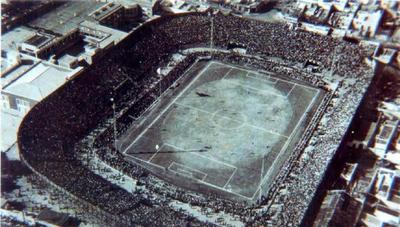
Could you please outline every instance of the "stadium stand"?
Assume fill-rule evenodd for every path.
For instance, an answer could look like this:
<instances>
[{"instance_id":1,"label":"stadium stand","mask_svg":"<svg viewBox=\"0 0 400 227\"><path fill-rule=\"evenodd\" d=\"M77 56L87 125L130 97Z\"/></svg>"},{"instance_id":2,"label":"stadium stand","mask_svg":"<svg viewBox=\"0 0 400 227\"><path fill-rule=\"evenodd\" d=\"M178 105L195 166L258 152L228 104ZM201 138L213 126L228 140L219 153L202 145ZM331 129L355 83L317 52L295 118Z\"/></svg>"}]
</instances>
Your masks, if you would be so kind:
<instances>
[{"instance_id":1,"label":"stadium stand","mask_svg":"<svg viewBox=\"0 0 400 227\"><path fill-rule=\"evenodd\" d=\"M201 223L184 213L174 210L167 205L167 200L157 199L151 201L145 198L161 195L195 205L211 207L214 211L223 211L240 216L242 221L256 225L269 222L274 217L264 213L260 214L254 205L238 204L212 196L190 195L166 182L161 182L142 168L124 161L123 156L112 148L112 128L109 123L113 115L111 98L116 99L117 125L118 134L123 134L133 121L131 116L138 117L200 56L209 56L216 59L260 69L281 72L292 78L306 81L322 88L326 85L322 74L309 74L293 66L308 61L313 62L322 70L329 71L334 64L335 73L356 80L353 92L363 94L370 71L367 65L363 63L363 56L368 56L368 50L343 41L298 30L286 24L273 24L220 13L191 13L157 18L147 22L138 28L123 41L113 48L113 52L90 67L78 77L70 81L34 107L24 119L18 132L18 143L21 157L27 165L46 181L92 209L92 214L104 217L104 222L119 225L139 224L146 225L184 225L189 223L195 225ZM77 153L91 152L91 148L105 162L127 175L144 182L145 186L152 194L132 194L94 173L77 158ZM172 54L195 47L209 47L211 38L211 19L214 25L213 42L214 51L199 51L187 55L165 76L157 75L157 69L166 65L171 61ZM295 159L303 150L325 110L334 94L332 90L332 96L327 97L311 127L306 139L297 148ZM349 98L335 104L338 111L345 111L350 105L358 106L359 97ZM291 197L282 198L290 209L303 209L301 197ZM247 48L246 56L235 53L227 54L219 50L226 50L231 43ZM320 182L322 176L317 176L315 172L305 172L302 180ZM327 142L329 145L342 136L344 127L337 129L331 126L332 133L338 136ZM344 57L334 61L333 54L338 51L345 53ZM95 135L94 146L89 146L87 142L88 135ZM276 198L270 195L260 202L261 206ZM327 157L316 152L314 158L316 162ZM289 173L292 167L286 167L280 183ZM275 62L271 57L280 58L287 66L282 68L282 62ZM295 213L291 218L295 224L299 214ZM331 110L327 114L337 117ZM276 191L280 187L277 182ZM307 201L311 200L312 192Z\"/></svg>"}]
</instances>

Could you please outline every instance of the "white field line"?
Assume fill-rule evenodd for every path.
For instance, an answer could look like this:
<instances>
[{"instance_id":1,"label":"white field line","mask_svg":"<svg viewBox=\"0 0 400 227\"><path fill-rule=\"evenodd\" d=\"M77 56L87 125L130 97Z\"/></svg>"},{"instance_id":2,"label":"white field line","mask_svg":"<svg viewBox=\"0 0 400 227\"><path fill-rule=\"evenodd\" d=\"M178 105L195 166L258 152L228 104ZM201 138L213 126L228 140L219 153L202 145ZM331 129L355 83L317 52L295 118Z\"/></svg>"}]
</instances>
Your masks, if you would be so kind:
<instances>
[{"instance_id":1,"label":"white field line","mask_svg":"<svg viewBox=\"0 0 400 227\"><path fill-rule=\"evenodd\" d=\"M318 91L316 95L315 94L312 100L309 104L307 108L304 112L301 118L297 123L295 128L292 130L291 134L282 148L274 160L272 164L269 168L263 179L260 182L258 189L260 189L262 184L268 179L271 172L275 167L276 161L280 156L283 150L285 150L290 142L294 133L295 133L305 117L308 114L309 110L314 102L315 102L316 97L318 97L320 92L321 91L317 90ZM253 199L256 194L255 192L252 197Z\"/></svg>"},{"instance_id":2,"label":"white field line","mask_svg":"<svg viewBox=\"0 0 400 227\"><path fill-rule=\"evenodd\" d=\"M225 78L233 68L235 68L244 71L251 72L256 74L260 74L259 72L245 69L229 65L223 64L215 61L211 61L213 62L208 63L206 67L189 83L167 107L151 122L149 126L144 129L141 134L139 134L133 142L127 147L123 153L125 154L130 147L140 138L144 135L147 131L173 104L177 104L176 100L181 97L184 93L212 64L217 64L231 67L231 69L225 74L223 78ZM289 137L274 133L261 128L256 127L258 129L287 138L288 138L284 146L278 154L278 158L282 151L287 147L290 142L291 138L296 131L305 116L308 112L311 104L315 102L315 99L319 94L319 89L312 87L281 79L277 78L273 78L269 75L262 73L270 78L278 81L282 81L287 83L294 84L290 92L291 92L296 85L303 87L307 89L317 90L318 92L313 98L309 104L306 111L303 114L302 118L298 122L295 128ZM259 190L260 191L261 186L267 178L269 174L275 163L276 158L273 164L269 169L267 173L260 183L256 191L252 197L248 197L223 188L203 181L205 178L201 179L202 183L209 186L238 196L247 199L253 199ZM224 187L226 187L229 182L236 172L238 167L220 161L215 159L210 158L196 153L192 153L194 154L212 161L218 162L224 165L231 167L235 169L230 177ZM165 170L165 167L159 165L151 162L152 157L149 161L145 161L131 155L126 155L129 157L154 166ZM254 79L259 79L248 75L248 72L246 76L250 77ZM250 89L256 90L263 91L255 88ZM210 113L206 111L197 109L204 112ZM226 117L225 115L220 117ZM245 125L251 127L251 125ZM152 156L154 156L158 153L156 153ZM182 105L181 103L177 105ZM187 106L190 108L195 108L191 107ZM235 119L230 119L235 121ZM165 144L170 146L170 144ZM263 81L267 83L269 82Z\"/></svg>"},{"instance_id":3,"label":"white field line","mask_svg":"<svg viewBox=\"0 0 400 227\"><path fill-rule=\"evenodd\" d=\"M180 170L181 169L187 172L189 172L189 171L182 169L182 167L190 170L193 172L195 172L199 173L203 175L202 179L197 179L198 178L192 177L194 178L202 181L206 178L208 174L205 173L201 171L190 167L185 165L179 164L181 163L176 163L175 161L171 161L173 162L169 165L168 169L175 172L176 171L172 169L171 170L172 166L177 165L178 167L181 166ZM191 173L192 175L194 174L192 173Z\"/></svg>"},{"instance_id":4,"label":"white field line","mask_svg":"<svg viewBox=\"0 0 400 227\"><path fill-rule=\"evenodd\" d=\"M203 180L208 176L206 174L202 179L198 179L194 177L193 178L193 174L189 172L182 169L179 169L184 171L190 174L185 174L181 172L174 170L170 169L168 170L178 174L184 174L186 177L191 179L195 181L200 181L200 182L205 184L207 183Z\"/></svg>"},{"instance_id":5,"label":"white field line","mask_svg":"<svg viewBox=\"0 0 400 227\"><path fill-rule=\"evenodd\" d=\"M194 177L193 173L184 169L178 167L175 171L176 172L179 174L183 174L187 176L188 177L199 180L200 179L198 179L195 177ZM172 171L174 171L173 169Z\"/></svg>"},{"instance_id":6,"label":"white field line","mask_svg":"<svg viewBox=\"0 0 400 227\"><path fill-rule=\"evenodd\" d=\"M154 166L163 170L165 170L165 167L151 162L145 161L130 154L126 154L125 157L127 157L129 159L134 159L139 161L138 164L142 166L146 164L148 164ZM135 163L137 163L136 161ZM141 164L142 163L144 164Z\"/></svg>"},{"instance_id":7,"label":"white field line","mask_svg":"<svg viewBox=\"0 0 400 227\"><path fill-rule=\"evenodd\" d=\"M136 120L141 118L144 115L152 108L149 108L154 106L154 103L158 103L161 98L167 93L169 89L166 89L161 96L157 97L157 98L151 106L147 108L146 109L141 116L137 117ZM176 85L176 83L184 77L187 73L188 72L198 63L198 58L177 80L176 78L175 82L169 87ZM129 139L129 135L130 135L134 132L136 131L134 130L132 130L129 134L128 136L126 136L123 141L122 140L120 144L119 147L120 149L125 142L125 141ZM142 124L145 119L143 118L140 123L137 123L136 126ZM125 154L127 150L126 148L122 153ZM130 114L129 116L131 117Z\"/></svg>"},{"instance_id":8,"label":"white field line","mask_svg":"<svg viewBox=\"0 0 400 227\"><path fill-rule=\"evenodd\" d=\"M199 156L221 164L232 168L237 169L237 167L232 165L228 163L223 162L219 160L215 159L202 155L201 155L197 153L191 153L191 154ZM183 150L183 151L186 149L183 149L177 146L171 144L165 143L165 145L170 146L174 148L179 150Z\"/></svg>"},{"instance_id":9,"label":"white field line","mask_svg":"<svg viewBox=\"0 0 400 227\"><path fill-rule=\"evenodd\" d=\"M257 77L248 75L250 72L248 72L248 74L246 76L252 79L256 80L261 81L268 84L274 84L274 86L277 82L277 79L273 78L272 79L269 75L261 76L266 78L267 79L262 79ZM261 74L256 74L257 75L263 75ZM251 73L255 74L252 71ZM273 80L275 81L272 81Z\"/></svg>"},{"instance_id":10,"label":"white field line","mask_svg":"<svg viewBox=\"0 0 400 227\"><path fill-rule=\"evenodd\" d=\"M227 190L223 188L212 184L207 182L201 182L204 184L210 187L218 189L231 194L244 198L248 200L251 200L252 198L253 197L248 197L238 193L228 190Z\"/></svg>"},{"instance_id":11,"label":"white field line","mask_svg":"<svg viewBox=\"0 0 400 227\"><path fill-rule=\"evenodd\" d=\"M216 188L223 191L227 192L246 199L251 199L251 197L248 197L232 191L228 190L225 189L226 186L230 181L236 172L237 171L237 167L234 166L223 162L200 155L199 156L206 158L210 160L215 161L227 166L234 168L234 170L230 177L224 186L225 187L221 187L204 181L208 174L201 172L203 171L196 170L185 165L185 167L192 169L201 173L205 174L205 178L204 176L201 180L188 175L186 175L187 177L197 181L201 181L204 184L211 187ZM170 146L177 149L182 150L184 150L176 146L166 143L165 144L166 146ZM164 169L166 168L153 163L147 163L156 166L160 168ZM173 161L169 166L168 169L174 164L172 163L178 164ZM141 160L140 159L133 157L131 157L139 160ZM197 155L199 154L193 153L191 153ZM173 170L172 170L170 171L177 172Z\"/></svg>"},{"instance_id":12,"label":"white field line","mask_svg":"<svg viewBox=\"0 0 400 227\"><path fill-rule=\"evenodd\" d=\"M288 97L285 95L277 94L273 92L265 90L261 90L253 87L251 86L244 85L239 83L228 80L226 81L229 83L234 84L242 87L248 89L253 90L257 93L261 95L266 96L266 94L269 94L280 97L284 98Z\"/></svg>"},{"instance_id":13,"label":"white field line","mask_svg":"<svg viewBox=\"0 0 400 227\"><path fill-rule=\"evenodd\" d=\"M238 193L232 192L234 191L227 190L223 188L212 184L204 181L203 180L199 180L194 178L191 178L198 181L201 181L201 183L210 187L215 188L234 195L244 198L248 200L250 200L253 198L245 196ZM157 164L155 164L150 162L143 162L150 165L152 165L163 170L167 169L166 168ZM127 158L135 159L139 161L139 163L141 163L144 161L140 159L130 155L126 155Z\"/></svg>"},{"instance_id":14,"label":"white field line","mask_svg":"<svg viewBox=\"0 0 400 227\"><path fill-rule=\"evenodd\" d=\"M277 78L276 78L277 80L287 83L302 87L307 89L311 90L320 91L318 90L320 89L316 88L309 86L301 84L294 82L292 82L288 80L284 80Z\"/></svg>"},{"instance_id":15,"label":"white field line","mask_svg":"<svg viewBox=\"0 0 400 227\"><path fill-rule=\"evenodd\" d=\"M223 79L225 79L226 75L227 77L228 75L232 70L232 68L230 68L225 74L222 78Z\"/></svg>"},{"instance_id":16,"label":"white field line","mask_svg":"<svg viewBox=\"0 0 400 227\"><path fill-rule=\"evenodd\" d=\"M170 167L169 168L173 166L173 164L180 166L183 166L181 167L186 168L193 171L193 172L197 172L202 174L205 175L209 175L207 174L206 173L201 171L197 169L195 169L186 165L181 164L174 161L170 164Z\"/></svg>"},{"instance_id":17,"label":"white field line","mask_svg":"<svg viewBox=\"0 0 400 227\"><path fill-rule=\"evenodd\" d=\"M255 72L243 69L237 68L235 68L241 71L246 72L246 75L244 77L250 78L255 80L262 81L263 83L272 84L276 84L278 79L272 78L274 81L269 80L271 79L270 75L260 74L256 74ZM225 80L228 75L235 67L228 65L227 66L231 67L227 73L221 78ZM266 78L267 79L262 79L252 76L248 75L251 73L258 75L263 75L261 76ZM223 64L217 63L221 65Z\"/></svg>"},{"instance_id":18,"label":"white field line","mask_svg":"<svg viewBox=\"0 0 400 227\"><path fill-rule=\"evenodd\" d=\"M176 100L180 98L188 88L190 88L193 83L209 68L210 64L209 62L206 67L187 85L170 103L167 107L165 107L161 113L140 133L131 144L127 147L123 153L125 154L128 149L139 139L140 139L155 122L157 122L160 117L174 104Z\"/></svg>"},{"instance_id":19,"label":"white field line","mask_svg":"<svg viewBox=\"0 0 400 227\"><path fill-rule=\"evenodd\" d=\"M222 187L225 188L226 188L228 184L229 184L233 177L236 173L237 169L235 169L229 178L226 182L224 186Z\"/></svg>"},{"instance_id":20,"label":"white field line","mask_svg":"<svg viewBox=\"0 0 400 227\"><path fill-rule=\"evenodd\" d=\"M308 89L316 90L320 90L317 88L315 88L310 86L304 85L294 82L288 81L290 80L285 80L275 77L273 77L273 79L277 79L276 80L292 84L295 84L299 86L304 87ZM251 72L255 74L264 74L257 71L251 70L250 70L231 65L228 65L229 67L239 69L239 70ZM228 64L218 63L220 62L215 62L213 63L218 64L226 66ZM273 74L275 75L275 73L270 73Z\"/></svg>"},{"instance_id":21,"label":"white field line","mask_svg":"<svg viewBox=\"0 0 400 227\"><path fill-rule=\"evenodd\" d=\"M164 143L159 149L156 149L156 151L150 158L147 162L150 163L153 158L158 154L159 150L160 150L164 147Z\"/></svg>"},{"instance_id":22,"label":"white field line","mask_svg":"<svg viewBox=\"0 0 400 227\"><path fill-rule=\"evenodd\" d=\"M227 116L222 115L218 115L219 117L227 119L240 123L242 123L243 126L245 126L262 131L267 133L276 135L281 137L288 138L287 136L268 130L265 129L260 127L248 124L244 122L239 121L235 119L231 118ZM179 103L175 103L176 105L184 107L189 108L202 112L212 115L217 115L217 114L209 112L205 110L195 107Z\"/></svg>"},{"instance_id":23,"label":"white field line","mask_svg":"<svg viewBox=\"0 0 400 227\"><path fill-rule=\"evenodd\" d=\"M296 84L292 86L292 87L286 96L287 97L289 97L291 93L296 86Z\"/></svg>"}]
</instances>

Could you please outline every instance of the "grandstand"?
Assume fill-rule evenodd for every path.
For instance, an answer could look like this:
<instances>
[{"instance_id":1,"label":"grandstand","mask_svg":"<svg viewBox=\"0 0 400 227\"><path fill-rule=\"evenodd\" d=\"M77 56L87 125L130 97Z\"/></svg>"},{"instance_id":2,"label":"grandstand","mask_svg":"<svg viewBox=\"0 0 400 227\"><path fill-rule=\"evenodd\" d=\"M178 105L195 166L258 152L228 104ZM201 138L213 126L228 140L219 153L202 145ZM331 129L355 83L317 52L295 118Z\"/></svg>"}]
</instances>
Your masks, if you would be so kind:
<instances>
[{"instance_id":1,"label":"grandstand","mask_svg":"<svg viewBox=\"0 0 400 227\"><path fill-rule=\"evenodd\" d=\"M183 175L196 182L200 182L211 189L215 189L235 195L246 200L257 200L260 196L260 184L269 179L273 179L273 170L278 168L290 154L308 122L317 108L324 95L323 90L306 85L300 81L289 81L278 75L261 73L214 61L196 62L175 84L180 83L179 87L171 89L162 96L156 105L143 114L144 123L133 127L118 143L118 149L125 154L128 160L136 161L145 167L149 165L156 168L155 174ZM199 186L195 184L186 184L182 185L188 187L196 185L190 189L196 190Z\"/></svg>"},{"instance_id":2,"label":"grandstand","mask_svg":"<svg viewBox=\"0 0 400 227\"><path fill-rule=\"evenodd\" d=\"M373 76L371 68L363 59L371 54L370 48L355 45L344 41L305 32L285 24L275 24L218 13L207 12L176 15L152 19L139 27L115 47L113 52L88 68L83 74L67 83L34 107L24 119L17 134L21 158L28 166L53 188L66 194L91 215L97 216L103 225L178 225L202 223L186 213L172 208L168 202L172 199L235 215L248 224L269 223L283 225L298 225L303 220L306 210L323 179L323 174L327 169ZM80 153L95 154L109 165L144 184L145 190L138 193L130 193L91 171L79 157ZM226 139L246 130L258 143L244 139L231 141L233 159L224 161L223 145L207 136L207 130L217 134L225 130ZM214 144L203 143L199 149L194 138L186 138L180 130L187 130L182 121L192 122L196 118L213 120L196 125L196 132L209 125L204 133L196 133ZM249 100L258 105L264 105L269 108L260 108L267 115L275 115L278 108L282 114L270 120L257 116L248 105ZM207 101L207 96L216 95L218 101L227 101L226 96L231 94L236 102L226 104L227 113L222 113L216 106L225 106ZM193 149L200 155L208 158L209 167L198 167L192 157ZM181 191L182 182L192 178L192 184L214 186ZM230 198L232 193L258 202L257 207ZM254 145L254 156L246 156L238 146ZM303 67L306 62L312 62L316 69L314 74ZM218 160L209 161L208 150L213 150ZM250 191L243 190L244 180L251 181ZM280 209L286 213L276 215L275 204L283 204ZM276 106L270 109L264 100L271 100ZM246 49L245 53L236 52L231 46ZM242 171L254 163L255 171ZM315 142L311 151L306 149L310 141ZM333 58L333 53L340 53L345 57ZM118 142L118 149L113 148L115 136ZM182 56L178 61L172 57L176 54ZM193 111L193 104L203 109ZM216 174L213 165L222 170ZM169 69L167 73L159 73L161 69ZM173 176L166 171L179 173ZM264 120L272 123L262 125ZM322 130L324 137L318 137Z\"/></svg>"}]
</instances>

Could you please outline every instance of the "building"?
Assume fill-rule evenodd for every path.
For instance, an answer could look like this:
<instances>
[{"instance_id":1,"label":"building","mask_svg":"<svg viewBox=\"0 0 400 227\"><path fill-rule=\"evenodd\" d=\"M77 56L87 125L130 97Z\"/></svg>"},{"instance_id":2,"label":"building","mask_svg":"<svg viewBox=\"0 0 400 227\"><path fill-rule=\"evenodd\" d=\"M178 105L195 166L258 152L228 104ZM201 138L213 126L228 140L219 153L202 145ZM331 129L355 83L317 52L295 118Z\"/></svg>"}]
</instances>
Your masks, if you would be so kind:
<instances>
[{"instance_id":1,"label":"building","mask_svg":"<svg viewBox=\"0 0 400 227\"><path fill-rule=\"evenodd\" d=\"M261 12L270 8L274 4L269 0L233 0L228 3L231 9L236 12L245 13L257 13Z\"/></svg>"},{"instance_id":2,"label":"building","mask_svg":"<svg viewBox=\"0 0 400 227\"><path fill-rule=\"evenodd\" d=\"M84 52L78 57L79 61L83 60L90 64L91 64L99 58L104 55L107 50L113 46L118 43L128 35L128 33L117 30L98 24L94 22L86 20L79 24L79 32L83 35L84 45Z\"/></svg>"},{"instance_id":3,"label":"building","mask_svg":"<svg viewBox=\"0 0 400 227\"><path fill-rule=\"evenodd\" d=\"M356 163L345 163L345 167L341 174L340 175L340 180L338 181L340 185L339 187L343 188L344 189L348 192L352 192L354 187L356 183L357 174L357 170L358 164Z\"/></svg>"},{"instance_id":4,"label":"building","mask_svg":"<svg viewBox=\"0 0 400 227\"><path fill-rule=\"evenodd\" d=\"M340 226L354 226L357 222L357 218L360 214L362 206L362 202L358 200L349 195L346 191L342 190L330 190L326 195L322 204L319 212L313 225L314 227L323 226L331 227Z\"/></svg>"},{"instance_id":5,"label":"building","mask_svg":"<svg viewBox=\"0 0 400 227\"><path fill-rule=\"evenodd\" d=\"M40 212L36 218L36 223L39 224L46 226L50 226L71 227L78 227L80 223L80 221L75 218L72 217L65 213L60 213L49 209L45 209Z\"/></svg>"},{"instance_id":6,"label":"building","mask_svg":"<svg viewBox=\"0 0 400 227\"><path fill-rule=\"evenodd\" d=\"M375 141L375 136L379 127L378 122L376 122L368 120L364 120L359 124L357 132L352 141L348 143L348 146L352 147L356 149L362 149L366 150L373 145L374 139Z\"/></svg>"},{"instance_id":7,"label":"building","mask_svg":"<svg viewBox=\"0 0 400 227\"><path fill-rule=\"evenodd\" d=\"M387 42L389 46L398 45L400 39L396 38L400 36L400 10L400 3L397 1L385 0L387 1L369 0L358 1L340 0L331 1L313 0L299 0L296 4L296 8L292 10L291 14L294 18L290 19L297 21L302 22L304 27L309 28L311 24L332 28L332 36L340 38L346 37L349 40L368 40L380 42ZM311 29L306 29L312 31Z\"/></svg>"},{"instance_id":8,"label":"building","mask_svg":"<svg viewBox=\"0 0 400 227\"><path fill-rule=\"evenodd\" d=\"M363 36L369 38L374 38L377 33L380 26L384 11L382 10L378 10L374 12L365 11L363 10L359 10L355 15L355 16L352 21L350 28L346 35L349 36Z\"/></svg>"},{"instance_id":9,"label":"building","mask_svg":"<svg viewBox=\"0 0 400 227\"><path fill-rule=\"evenodd\" d=\"M17 65L2 75L1 80L2 91L1 92L1 118L2 124L1 130L2 134L1 147L2 151L9 149L16 141L16 136L19 125L25 115L32 107L57 89L73 77L77 75L81 72L82 68L79 67L74 70L49 63L45 61L39 60L32 58L22 57Z\"/></svg>"},{"instance_id":10,"label":"building","mask_svg":"<svg viewBox=\"0 0 400 227\"><path fill-rule=\"evenodd\" d=\"M38 61L27 67L25 71L18 72L18 67L7 75L13 78L10 80L2 80L2 86L3 88L1 92L3 109L11 112L16 115L23 116L36 104L63 84L75 73L72 71L40 61ZM20 65L20 67L24 67L26 65Z\"/></svg>"},{"instance_id":11,"label":"building","mask_svg":"<svg viewBox=\"0 0 400 227\"><path fill-rule=\"evenodd\" d=\"M109 3L97 9L88 15L91 17L96 21L97 21L102 24L109 24L113 26L118 26L119 24L124 22L124 8L119 4L112 2Z\"/></svg>"},{"instance_id":12,"label":"building","mask_svg":"<svg viewBox=\"0 0 400 227\"><path fill-rule=\"evenodd\" d=\"M39 31L29 38L22 43L21 43L19 48L20 52L26 54L42 59L48 59L52 55L56 55L60 53L64 50L75 44L81 40L82 40L78 29L75 29L63 35L56 34L52 34L49 32Z\"/></svg>"},{"instance_id":13,"label":"building","mask_svg":"<svg viewBox=\"0 0 400 227\"><path fill-rule=\"evenodd\" d=\"M109 27L118 28L125 24L128 24L132 22L137 20L142 17L142 11L141 7L137 4L131 4L126 7L122 5L115 2L109 2L89 14L92 19L102 25L111 26Z\"/></svg>"},{"instance_id":14,"label":"building","mask_svg":"<svg viewBox=\"0 0 400 227\"><path fill-rule=\"evenodd\" d=\"M391 170L383 168L379 168L376 172L371 182L365 202L364 208L359 223L364 226L400 226L400 178L399 171Z\"/></svg>"},{"instance_id":15,"label":"building","mask_svg":"<svg viewBox=\"0 0 400 227\"><path fill-rule=\"evenodd\" d=\"M62 1L47 0L39 1L25 1L1 0L1 27L2 33L11 30L11 29L29 21L54 9L65 3Z\"/></svg>"},{"instance_id":16,"label":"building","mask_svg":"<svg viewBox=\"0 0 400 227\"><path fill-rule=\"evenodd\" d=\"M305 5L299 19L302 21L305 21L314 24L326 24L333 10L333 9L332 5L325 5L311 4L309 5Z\"/></svg>"},{"instance_id":17,"label":"building","mask_svg":"<svg viewBox=\"0 0 400 227\"><path fill-rule=\"evenodd\" d=\"M378 47L375 53L374 59L375 59L380 62L384 64L389 64L387 65L394 63L396 59L397 51L393 49L386 48L380 47Z\"/></svg>"},{"instance_id":18,"label":"building","mask_svg":"<svg viewBox=\"0 0 400 227\"><path fill-rule=\"evenodd\" d=\"M393 143L399 127L399 120L394 120L396 121L384 119L386 120L383 120L380 126L376 136L374 145L371 149L374 153L374 154L378 156L382 159L386 159L389 152L389 151L393 149Z\"/></svg>"}]
</instances>

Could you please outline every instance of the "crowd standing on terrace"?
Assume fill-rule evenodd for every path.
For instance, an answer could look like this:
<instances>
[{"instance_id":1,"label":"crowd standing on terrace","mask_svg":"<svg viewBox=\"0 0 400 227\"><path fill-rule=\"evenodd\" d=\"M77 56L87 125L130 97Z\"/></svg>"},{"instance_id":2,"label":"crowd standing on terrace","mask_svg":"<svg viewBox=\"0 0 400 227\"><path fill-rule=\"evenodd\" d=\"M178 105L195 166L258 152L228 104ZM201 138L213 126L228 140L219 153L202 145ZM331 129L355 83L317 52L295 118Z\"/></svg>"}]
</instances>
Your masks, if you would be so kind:
<instances>
[{"instance_id":1,"label":"crowd standing on terrace","mask_svg":"<svg viewBox=\"0 0 400 227\"><path fill-rule=\"evenodd\" d=\"M124 133L136 117L140 117L147 108L200 56L210 56L215 59L258 69L279 72L295 79L302 79L322 88L325 84L322 75L304 73L301 69L283 65L268 58L273 56L287 62L303 63L312 62L321 69L329 70L334 66L335 73L345 77L355 78L360 84L366 79L362 76L366 66L362 61L365 51L357 46L325 36L321 36L298 30L294 27L283 24L274 24L227 15L208 13L196 13L183 15L169 16L153 20L140 27L125 40L117 45L113 53L92 66L83 74L71 81L34 107L24 120L19 131L19 146L23 160L43 178L85 202L91 204L110 215L122 223L181 225L185 223L199 224L197 220L182 212L177 211L168 207L160 201L149 200L147 194L132 194L90 171L76 156L76 152L91 152L93 148L103 161L135 179L142 181L149 190L159 196L176 199L196 206L209 207L215 212L222 211L240 216L242 221L250 223L265 223L272 216L260 215L255 205L249 206L220 199L215 196L194 195L185 192L148 174L143 168L124 161L122 155L112 148L112 140L113 127L107 123L113 116L113 103L117 116L117 129L119 134ZM246 48L246 57L236 53L228 54L216 51L210 52L206 51L189 54L166 75L159 75L156 69L166 66L170 61L171 54L193 47L211 47L218 49L228 49L232 44ZM94 147L81 146L81 141L94 130L105 126L105 130L99 130ZM320 179L312 173L303 173L302 177L310 177L306 180ZM337 108L346 111L346 106L353 103L337 103ZM268 204L265 198L260 204ZM281 201L290 204L290 199ZM340 52L341 57L333 58ZM314 156L315 162L320 157Z\"/></svg>"}]
</instances>

